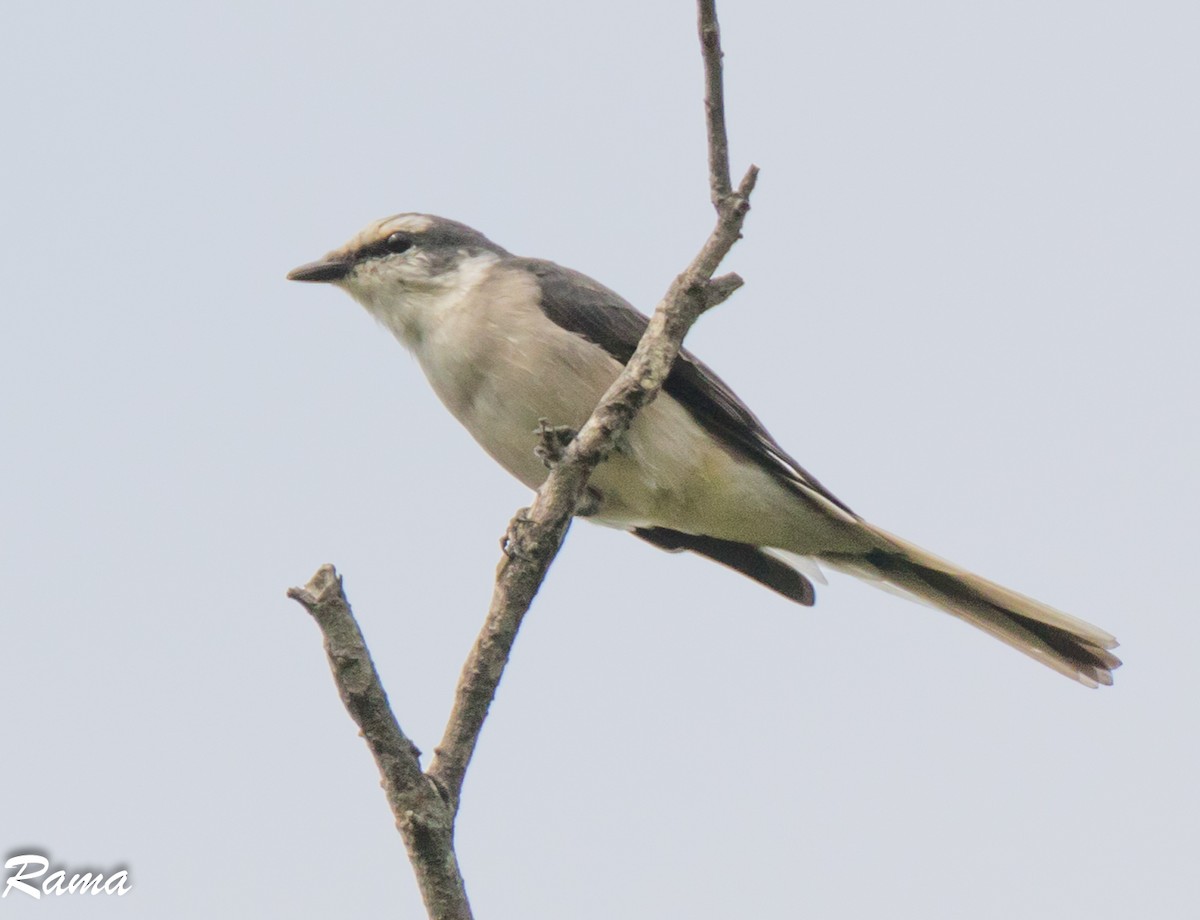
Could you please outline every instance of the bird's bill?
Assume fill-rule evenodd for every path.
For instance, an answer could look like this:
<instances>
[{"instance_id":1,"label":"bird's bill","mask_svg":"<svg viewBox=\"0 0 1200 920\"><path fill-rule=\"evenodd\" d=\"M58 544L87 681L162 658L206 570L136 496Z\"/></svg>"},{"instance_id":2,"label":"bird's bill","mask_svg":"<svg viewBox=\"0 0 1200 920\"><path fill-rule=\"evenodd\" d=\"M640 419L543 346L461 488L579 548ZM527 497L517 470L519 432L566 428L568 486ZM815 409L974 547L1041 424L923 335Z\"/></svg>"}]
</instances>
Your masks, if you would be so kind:
<instances>
[{"instance_id":1,"label":"bird's bill","mask_svg":"<svg viewBox=\"0 0 1200 920\"><path fill-rule=\"evenodd\" d=\"M307 282L321 282L325 283L338 281L345 277L353 266L353 262L337 260L320 260L303 265L290 271L286 276L288 280Z\"/></svg>"}]
</instances>

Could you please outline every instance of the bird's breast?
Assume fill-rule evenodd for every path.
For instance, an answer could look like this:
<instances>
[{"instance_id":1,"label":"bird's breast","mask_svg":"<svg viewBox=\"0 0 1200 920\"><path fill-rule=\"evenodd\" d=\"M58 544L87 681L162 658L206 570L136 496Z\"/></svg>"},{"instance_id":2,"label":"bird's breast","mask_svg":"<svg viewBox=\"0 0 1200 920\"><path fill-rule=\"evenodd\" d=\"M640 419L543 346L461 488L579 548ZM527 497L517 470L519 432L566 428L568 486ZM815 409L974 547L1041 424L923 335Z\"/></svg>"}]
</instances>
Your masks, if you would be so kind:
<instances>
[{"instance_id":1,"label":"bird's breast","mask_svg":"<svg viewBox=\"0 0 1200 920\"><path fill-rule=\"evenodd\" d=\"M549 472L537 454L539 422L579 429L621 371L621 365L599 346L556 325L540 311L536 281L523 272L501 273L454 309L445 311L413 350L438 397L492 457L529 488L538 488ZM779 510L795 500L775 478L714 439L679 402L664 393L640 413L618 450L595 471L590 483L602 496L597 519L621 527L660 526L738 540L761 535L765 544L784 537L776 532Z\"/></svg>"}]
</instances>

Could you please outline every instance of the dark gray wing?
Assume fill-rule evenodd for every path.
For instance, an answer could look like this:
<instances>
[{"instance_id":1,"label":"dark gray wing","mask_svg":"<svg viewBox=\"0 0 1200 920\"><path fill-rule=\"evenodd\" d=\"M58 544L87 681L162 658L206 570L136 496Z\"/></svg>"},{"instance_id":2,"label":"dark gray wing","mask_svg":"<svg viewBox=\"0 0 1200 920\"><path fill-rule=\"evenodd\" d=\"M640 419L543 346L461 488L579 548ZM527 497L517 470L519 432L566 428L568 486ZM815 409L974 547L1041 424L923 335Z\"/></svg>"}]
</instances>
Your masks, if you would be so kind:
<instances>
[{"instance_id":1,"label":"dark gray wing","mask_svg":"<svg viewBox=\"0 0 1200 920\"><path fill-rule=\"evenodd\" d=\"M684 348L677 359L663 389L680 403L702 427L724 444L757 463L806 498L804 491L815 492L848 514L854 513L809 473L777 443L751 411L715 373ZM541 310L557 325L601 347L622 365L629 361L648 324L648 318L614 292L585 275L543 260L512 258L512 264L535 275L542 291Z\"/></svg>"},{"instance_id":2,"label":"dark gray wing","mask_svg":"<svg viewBox=\"0 0 1200 920\"><path fill-rule=\"evenodd\" d=\"M632 531L638 537L669 552L691 551L729 567L745 575L784 596L802 605L813 606L816 593L810 580L784 562L753 546L706 536L692 535L669 529L657 528L639 528Z\"/></svg>"}]
</instances>

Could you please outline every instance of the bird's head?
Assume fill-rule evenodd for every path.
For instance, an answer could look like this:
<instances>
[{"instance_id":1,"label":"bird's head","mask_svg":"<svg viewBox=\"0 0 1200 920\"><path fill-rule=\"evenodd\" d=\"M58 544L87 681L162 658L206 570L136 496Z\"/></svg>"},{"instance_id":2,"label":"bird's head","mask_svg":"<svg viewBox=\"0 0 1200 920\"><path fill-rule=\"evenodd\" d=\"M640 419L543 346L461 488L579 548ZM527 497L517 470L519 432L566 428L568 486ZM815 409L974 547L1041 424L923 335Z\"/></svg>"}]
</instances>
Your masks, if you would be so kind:
<instances>
[{"instance_id":1,"label":"bird's head","mask_svg":"<svg viewBox=\"0 0 1200 920\"><path fill-rule=\"evenodd\" d=\"M427 214L406 213L375 221L341 247L328 253L323 259L300 266L287 274L288 280L331 283L344 289L378 318L406 339L417 330L408 328L425 308L473 284L480 272L508 254L473 228L451 220Z\"/></svg>"}]
</instances>

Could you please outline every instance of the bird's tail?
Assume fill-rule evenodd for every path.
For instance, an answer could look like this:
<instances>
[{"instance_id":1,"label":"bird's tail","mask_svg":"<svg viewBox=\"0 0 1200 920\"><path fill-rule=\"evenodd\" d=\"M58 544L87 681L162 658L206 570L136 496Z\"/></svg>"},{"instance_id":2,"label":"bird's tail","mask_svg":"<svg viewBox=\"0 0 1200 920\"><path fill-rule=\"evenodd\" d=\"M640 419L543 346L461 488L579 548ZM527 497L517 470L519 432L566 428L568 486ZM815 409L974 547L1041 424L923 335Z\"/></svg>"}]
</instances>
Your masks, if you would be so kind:
<instances>
[{"instance_id":1,"label":"bird's tail","mask_svg":"<svg viewBox=\"0 0 1200 920\"><path fill-rule=\"evenodd\" d=\"M1090 624L960 568L916 546L872 526L865 524L876 538L876 547L864 555L821 556L822 561L837 569L897 590L949 613L981 629L1053 669L1089 687L1112 684L1112 673L1122 662L1108 650L1119 644L1113 636Z\"/></svg>"}]
</instances>

